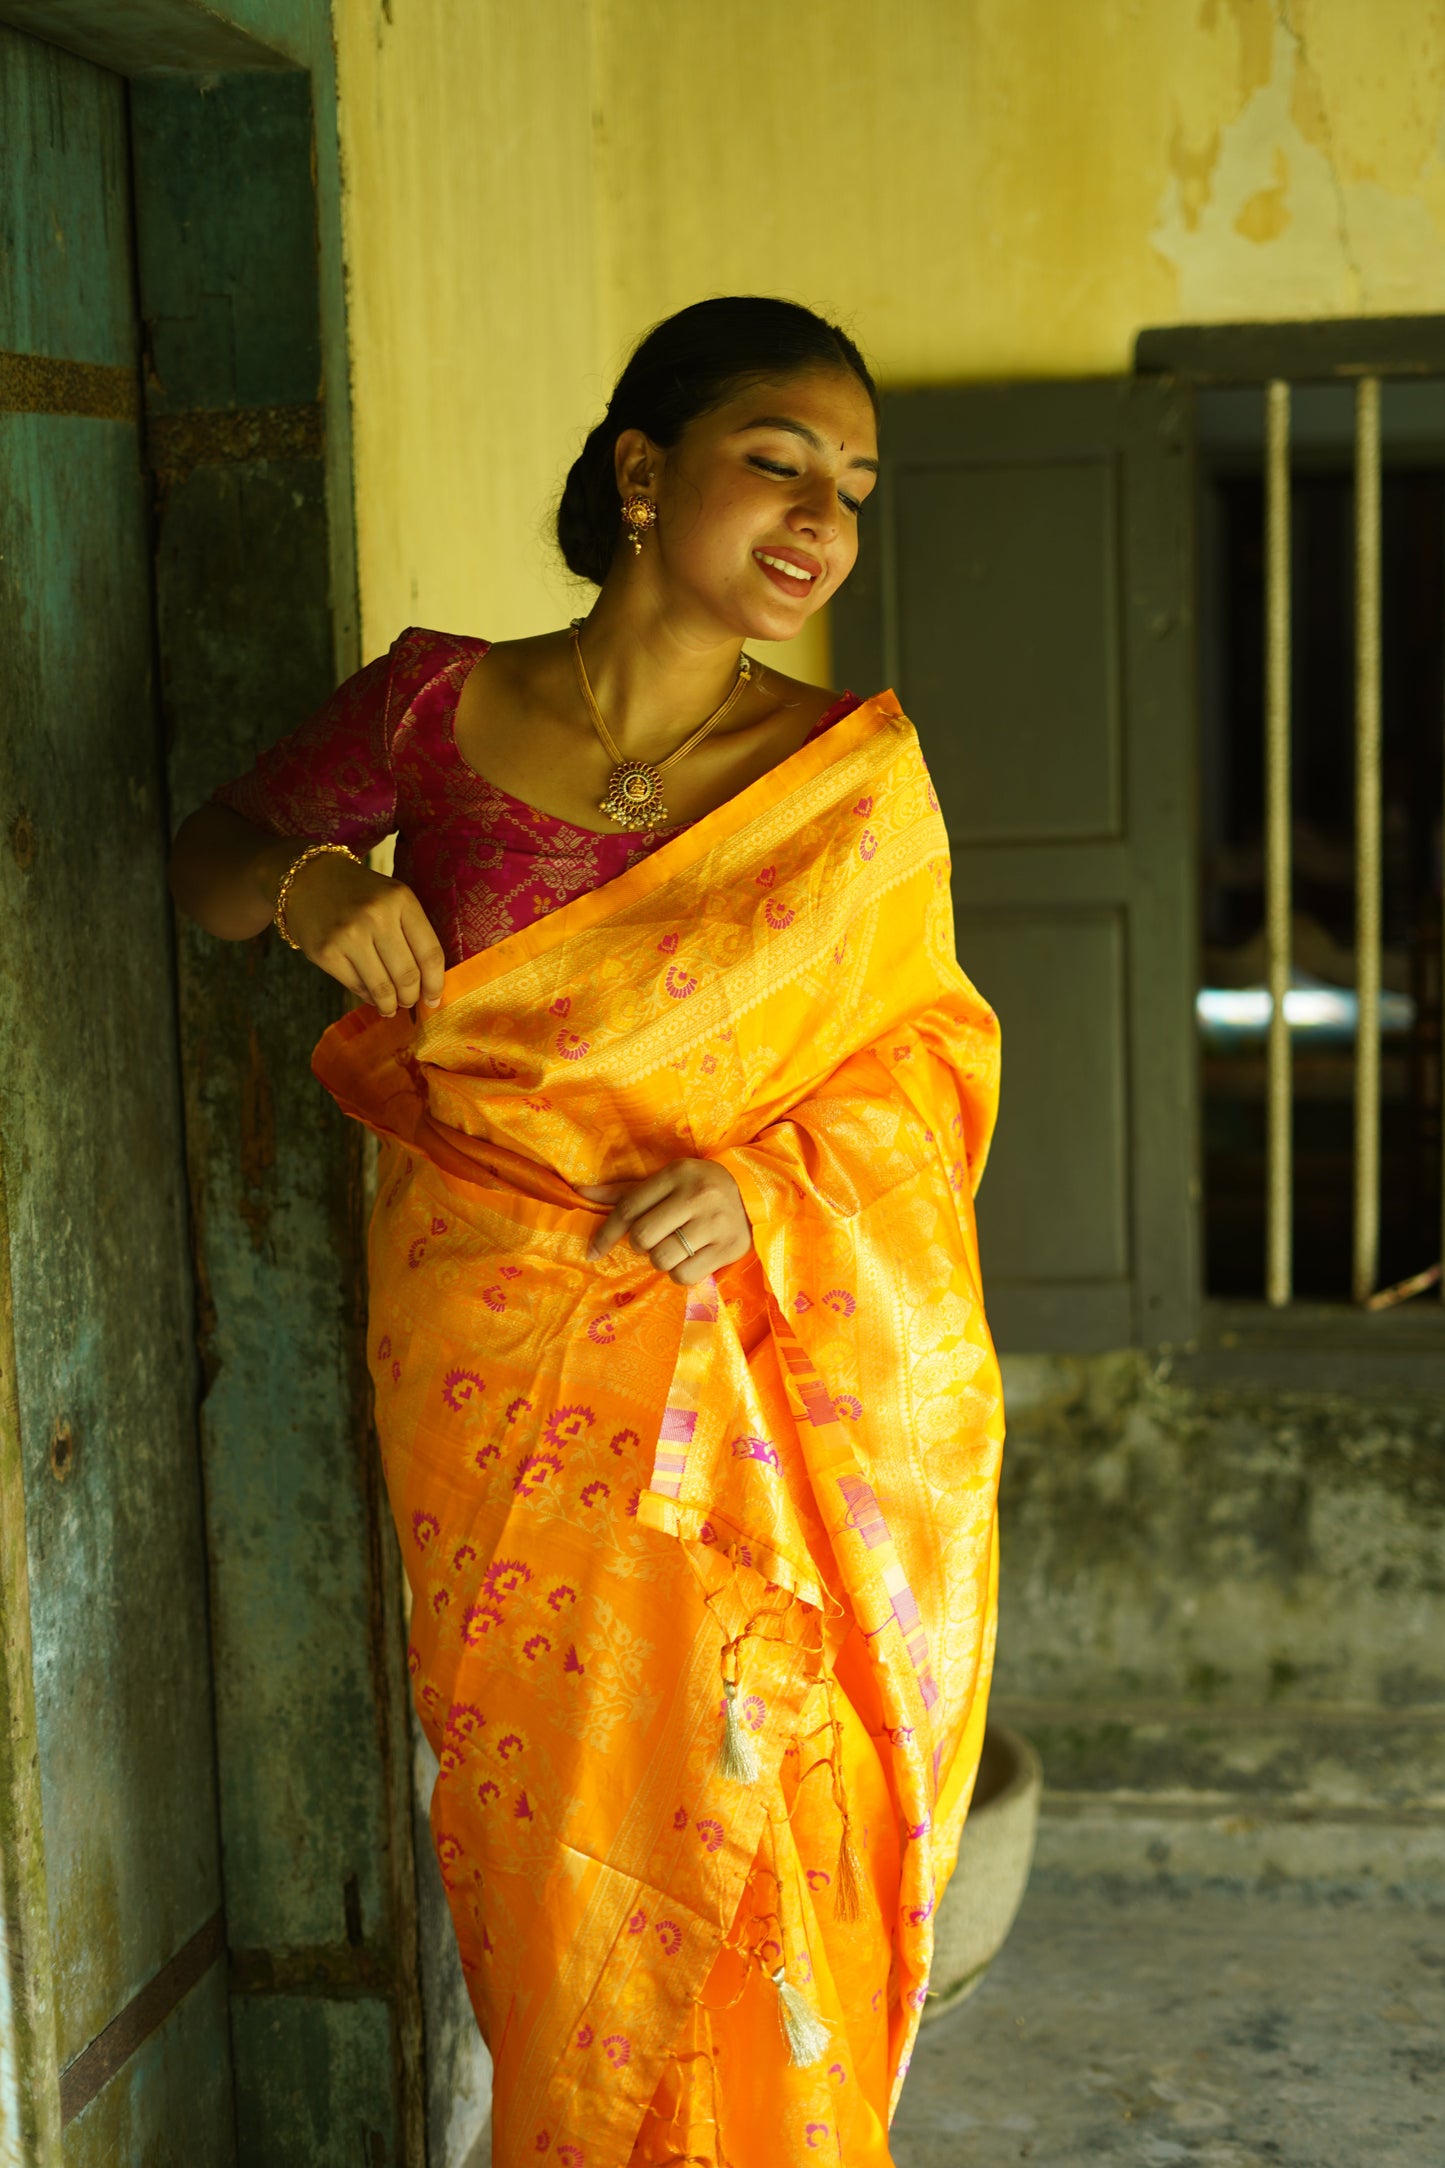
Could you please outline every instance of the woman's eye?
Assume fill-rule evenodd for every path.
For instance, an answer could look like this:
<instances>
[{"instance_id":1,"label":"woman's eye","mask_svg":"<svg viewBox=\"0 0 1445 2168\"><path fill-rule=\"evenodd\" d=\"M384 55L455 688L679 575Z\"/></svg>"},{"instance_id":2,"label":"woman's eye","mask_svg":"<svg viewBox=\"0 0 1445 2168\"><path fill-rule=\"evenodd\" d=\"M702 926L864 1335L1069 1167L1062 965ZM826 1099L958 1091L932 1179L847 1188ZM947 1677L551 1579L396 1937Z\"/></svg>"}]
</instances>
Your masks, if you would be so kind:
<instances>
[{"instance_id":1,"label":"woman's eye","mask_svg":"<svg viewBox=\"0 0 1445 2168\"><path fill-rule=\"evenodd\" d=\"M861 512L863 501L850 496L840 491L840 498L849 511L856 515Z\"/></svg>"},{"instance_id":2,"label":"woman's eye","mask_svg":"<svg viewBox=\"0 0 1445 2168\"><path fill-rule=\"evenodd\" d=\"M797 470L792 467L765 459L760 455L749 455L750 463L762 471L778 476L791 477L796 475Z\"/></svg>"}]
</instances>

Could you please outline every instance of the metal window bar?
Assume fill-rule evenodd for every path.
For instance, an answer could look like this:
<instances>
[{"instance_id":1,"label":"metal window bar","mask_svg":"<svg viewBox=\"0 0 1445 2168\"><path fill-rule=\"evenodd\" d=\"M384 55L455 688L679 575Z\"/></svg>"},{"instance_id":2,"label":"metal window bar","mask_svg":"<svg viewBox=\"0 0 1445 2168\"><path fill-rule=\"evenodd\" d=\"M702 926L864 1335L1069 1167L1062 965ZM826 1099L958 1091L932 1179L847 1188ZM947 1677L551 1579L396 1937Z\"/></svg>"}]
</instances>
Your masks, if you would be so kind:
<instances>
[{"instance_id":1,"label":"metal window bar","mask_svg":"<svg viewBox=\"0 0 1445 2168\"><path fill-rule=\"evenodd\" d=\"M1292 1065L1286 998L1291 969L1290 670L1290 385L1274 379L1266 389L1266 469L1265 474L1266 576L1265 706L1266 914L1270 1007L1267 1052L1267 1150L1266 1291L1269 1304L1279 1308L1290 1303L1293 1286L1292 1225Z\"/></svg>"},{"instance_id":2,"label":"metal window bar","mask_svg":"<svg viewBox=\"0 0 1445 2168\"><path fill-rule=\"evenodd\" d=\"M1355 409L1355 854L1356 886L1355 937L1357 1005L1354 1085L1354 1197L1352 1291L1355 1302L1364 1302L1374 1291L1378 1274L1380 1213L1380 1007L1382 919L1381 822L1381 563L1380 378L1366 375L1357 383Z\"/></svg>"}]
</instances>

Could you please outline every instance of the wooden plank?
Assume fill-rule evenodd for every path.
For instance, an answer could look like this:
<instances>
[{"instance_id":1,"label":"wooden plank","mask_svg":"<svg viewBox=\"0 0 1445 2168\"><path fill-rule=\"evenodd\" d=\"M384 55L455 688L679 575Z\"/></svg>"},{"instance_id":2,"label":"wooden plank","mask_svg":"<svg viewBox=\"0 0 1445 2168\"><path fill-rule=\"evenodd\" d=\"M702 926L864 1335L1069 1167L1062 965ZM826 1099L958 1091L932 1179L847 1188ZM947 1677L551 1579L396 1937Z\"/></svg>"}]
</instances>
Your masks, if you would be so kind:
<instances>
[{"instance_id":1,"label":"wooden plank","mask_svg":"<svg viewBox=\"0 0 1445 2168\"><path fill-rule=\"evenodd\" d=\"M1167 326L1140 332L1135 344L1135 369L1140 375L1170 375L1194 384L1261 384L1274 379L1298 382L1373 374L1381 376L1445 375L1445 315Z\"/></svg>"},{"instance_id":2,"label":"wooden plank","mask_svg":"<svg viewBox=\"0 0 1445 2168\"><path fill-rule=\"evenodd\" d=\"M56 2055L63 2066L82 2054L219 1906L220 1880L194 1399L196 1378L164 861L166 829L151 658L147 493L134 420L54 412L0 413L0 801L7 809L8 847L0 851L0 918L7 968L0 978L0 1131L5 1141L37 1761L48 1882ZM133 356L124 86L52 48L0 32L0 95L13 188L0 294L0 346L121 371ZM173 2065L154 2112L173 2123L230 2083L226 2030L215 2026L196 2048L209 2075ZM228 2145L229 2111L224 2099L215 2144Z\"/></svg>"},{"instance_id":3,"label":"wooden plank","mask_svg":"<svg viewBox=\"0 0 1445 2168\"><path fill-rule=\"evenodd\" d=\"M369 1411L361 1291L361 1140L313 1082L309 1052L343 1001L340 989L269 935L246 945L219 944L186 922L178 940L192 1221L204 1296L201 1340L207 1387L202 1414L238 2109L243 2157L279 2164L367 2160L373 2134L386 2162L420 2162L423 2134L414 1883L407 1784L403 1651ZM185 81L141 82L133 90L141 292L160 379L148 420L160 459L156 587L173 803L178 818L321 700L335 683L328 512L317 399L321 376L310 110L305 82L253 75L201 90ZM246 434L255 413L304 415L305 429Z\"/></svg>"},{"instance_id":4,"label":"wooden plank","mask_svg":"<svg viewBox=\"0 0 1445 2168\"><path fill-rule=\"evenodd\" d=\"M215 7L185 0L69 0L0 0L0 22L118 74L133 76L159 71L282 68L296 65L283 43L273 44L228 20ZM282 15L301 11L282 9Z\"/></svg>"}]
</instances>

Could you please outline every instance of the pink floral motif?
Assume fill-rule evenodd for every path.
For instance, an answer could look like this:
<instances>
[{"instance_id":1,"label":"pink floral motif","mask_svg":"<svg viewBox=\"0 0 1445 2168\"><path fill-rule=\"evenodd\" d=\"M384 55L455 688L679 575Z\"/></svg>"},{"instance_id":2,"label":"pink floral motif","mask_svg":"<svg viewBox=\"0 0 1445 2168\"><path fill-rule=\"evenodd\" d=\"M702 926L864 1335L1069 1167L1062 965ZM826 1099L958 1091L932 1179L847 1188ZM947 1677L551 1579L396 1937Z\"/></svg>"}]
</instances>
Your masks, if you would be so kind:
<instances>
[{"instance_id":1,"label":"pink floral motif","mask_svg":"<svg viewBox=\"0 0 1445 2168\"><path fill-rule=\"evenodd\" d=\"M479 1646L486 1635L503 1624L503 1613L495 1605L475 1604L466 1609L463 1615L461 1630L463 1642L472 1647Z\"/></svg>"},{"instance_id":2,"label":"pink floral motif","mask_svg":"<svg viewBox=\"0 0 1445 2168\"><path fill-rule=\"evenodd\" d=\"M442 1776L447 1777L455 1775L463 1765L461 1755L454 1746L444 1744L439 1757L439 1771Z\"/></svg>"},{"instance_id":3,"label":"pink floral motif","mask_svg":"<svg viewBox=\"0 0 1445 2168\"><path fill-rule=\"evenodd\" d=\"M474 1457L475 1464L479 1469L484 1468L491 1461L500 1458L500 1448L495 1442L489 1441L478 1450Z\"/></svg>"},{"instance_id":4,"label":"pink floral motif","mask_svg":"<svg viewBox=\"0 0 1445 2168\"><path fill-rule=\"evenodd\" d=\"M830 2127L823 2123L810 2122L805 2127L805 2141L810 2148L815 2148L822 2144L830 2135Z\"/></svg>"},{"instance_id":5,"label":"pink floral motif","mask_svg":"<svg viewBox=\"0 0 1445 2168\"><path fill-rule=\"evenodd\" d=\"M562 1474L563 1463L559 1455L548 1452L540 1452L523 1456L514 1481L514 1490L518 1495L532 1496L544 1486L549 1473Z\"/></svg>"},{"instance_id":6,"label":"pink floral motif","mask_svg":"<svg viewBox=\"0 0 1445 2168\"><path fill-rule=\"evenodd\" d=\"M701 1525L699 1531L699 1541L706 1545L716 1544L717 1539L716 1532L710 1521L704 1521Z\"/></svg>"},{"instance_id":7,"label":"pink floral motif","mask_svg":"<svg viewBox=\"0 0 1445 2168\"><path fill-rule=\"evenodd\" d=\"M500 1275L511 1280L521 1276L522 1270L520 1266L512 1264L501 1264L498 1268Z\"/></svg>"},{"instance_id":8,"label":"pink floral motif","mask_svg":"<svg viewBox=\"0 0 1445 2168\"><path fill-rule=\"evenodd\" d=\"M674 1829L680 1831L686 1828L688 1820L687 1808L679 1806L674 1815Z\"/></svg>"},{"instance_id":9,"label":"pink floral motif","mask_svg":"<svg viewBox=\"0 0 1445 2168\"><path fill-rule=\"evenodd\" d=\"M564 1404L553 1411L543 1428L547 1443L559 1449L566 1444L573 1443L591 1427L595 1419L593 1410L581 1404Z\"/></svg>"},{"instance_id":10,"label":"pink floral motif","mask_svg":"<svg viewBox=\"0 0 1445 2168\"><path fill-rule=\"evenodd\" d=\"M563 1668L565 1672L581 1675L586 1670L578 1655L575 1644L569 1644L564 1661Z\"/></svg>"},{"instance_id":11,"label":"pink floral motif","mask_svg":"<svg viewBox=\"0 0 1445 2168\"><path fill-rule=\"evenodd\" d=\"M440 1525L437 1516L428 1510L417 1510L412 1517L414 1539L418 1547L424 1550L439 1533Z\"/></svg>"},{"instance_id":12,"label":"pink floral motif","mask_svg":"<svg viewBox=\"0 0 1445 2168\"><path fill-rule=\"evenodd\" d=\"M579 2049L585 2050L591 2045L595 2036L593 2028L589 2025L584 2025L579 2030L576 2036L576 2044Z\"/></svg>"},{"instance_id":13,"label":"pink floral motif","mask_svg":"<svg viewBox=\"0 0 1445 2168\"><path fill-rule=\"evenodd\" d=\"M647 1914L639 1908L628 1920L628 1932L632 1935L639 1935L644 1931L647 1925Z\"/></svg>"},{"instance_id":14,"label":"pink floral motif","mask_svg":"<svg viewBox=\"0 0 1445 2168\"><path fill-rule=\"evenodd\" d=\"M679 934L675 931L669 931L657 944L657 952L668 956L675 954L679 943Z\"/></svg>"},{"instance_id":15,"label":"pink floral motif","mask_svg":"<svg viewBox=\"0 0 1445 2168\"><path fill-rule=\"evenodd\" d=\"M841 942L834 947L832 954L832 960L835 965L841 965L844 959L845 944Z\"/></svg>"},{"instance_id":16,"label":"pink floral motif","mask_svg":"<svg viewBox=\"0 0 1445 2168\"><path fill-rule=\"evenodd\" d=\"M514 1818L530 1820L534 1818L526 1793L521 1791L513 1810Z\"/></svg>"},{"instance_id":17,"label":"pink floral motif","mask_svg":"<svg viewBox=\"0 0 1445 2168\"><path fill-rule=\"evenodd\" d=\"M378 1345L377 1354L378 1360L383 1362L389 1359L392 1353L392 1344L390 1335L384 1335Z\"/></svg>"},{"instance_id":18,"label":"pink floral motif","mask_svg":"<svg viewBox=\"0 0 1445 2168\"><path fill-rule=\"evenodd\" d=\"M716 1853L724 1841L725 1833L722 1825L714 1819L699 1820L695 1827L709 1853Z\"/></svg>"},{"instance_id":19,"label":"pink floral motif","mask_svg":"<svg viewBox=\"0 0 1445 2168\"><path fill-rule=\"evenodd\" d=\"M462 1737L469 1737L484 1726L485 1720L484 1715L474 1703L453 1703L449 1709L446 1721L447 1732Z\"/></svg>"},{"instance_id":20,"label":"pink floral motif","mask_svg":"<svg viewBox=\"0 0 1445 2168\"><path fill-rule=\"evenodd\" d=\"M487 1777L477 1786L477 1797L479 1802L484 1804L487 1798L500 1798L500 1786L493 1780Z\"/></svg>"},{"instance_id":21,"label":"pink floral motif","mask_svg":"<svg viewBox=\"0 0 1445 2168\"><path fill-rule=\"evenodd\" d=\"M493 1561L484 1574L482 1585L487 1595L494 1600L511 1594L532 1581L532 1570L521 1560L500 1558Z\"/></svg>"},{"instance_id":22,"label":"pink floral motif","mask_svg":"<svg viewBox=\"0 0 1445 2168\"><path fill-rule=\"evenodd\" d=\"M444 1219L434 1216L430 1223L430 1230L433 1235L440 1236L447 1232L448 1224Z\"/></svg>"},{"instance_id":23,"label":"pink floral motif","mask_svg":"<svg viewBox=\"0 0 1445 2168\"><path fill-rule=\"evenodd\" d=\"M847 2083L847 2074L844 2067L838 2063L829 2066L828 2076L837 2077L839 2084Z\"/></svg>"},{"instance_id":24,"label":"pink floral motif","mask_svg":"<svg viewBox=\"0 0 1445 2168\"><path fill-rule=\"evenodd\" d=\"M506 1420L509 1425L515 1421L521 1413L529 1413L533 1410L531 1400L523 1396L518 1396L511 1401L506 1410Z\"/></svg>"},{"instance_id":25,"label":"pink floral motif","mask_svg":"<svg viewBox=\"0 0 1445 2168\"><path fill-rule=\"evenodd\" d=\"M636 1298L636 1290L622 1289L613 1294L612 1301L617 1308L624 1308L630 1305Z\"/></svg>"},{"instance_id":26,"label":"pink floral motif","mask_svg":"<svg viewBox=\"0 0 1445 2168\"><path fill-rule=\"evenodd\" d=\"M776 878L776 868L770 865L759 872L755 877L756 884L765 888L769 888L773 885Z\"/></svg>"},{"instance_id":27,"label":"pink floral motif","mask_svg":"<svg viewBox=\"0 0 1445 2168\"><path fill-rule=\"evenodd\" d=\"M431 1603L434 1614L439 1615L448 1608L451 1600L450 1591L444 1587L440 1587L432 1594Z\"/></svg>"},{"instance_id":28,"label":"pink floral motif","mask_svg":"<svg viewBox=\"0 0 1445 2168\"><path fill-rule=\"evenodd\" d=\"M962 1161L956 1160L951 1163L948 1175L950 1185L955 1191L962 1190L966 1177L966 1170Z\"/></svg>"},{"instance_id":29,"label":"pink floral motif","mask_svg":"<svg viewBox=\"0 0 1445 2168\"><path fill-rule=\"evenodd\" d=\"M549 1607L558 1613L564 1600L575 1605L577 1598L574 1590L566 1584L559 1584L550 1591L546 1599Z\"/></svg>"},{"instance_id":30,"label":"pink floral motif","mask_svg":"<svg viewBox=\"0 0 1445 2168\"><path fill-rule=\"evenodd\" d=\"M481 1289L481 1299L491 1312L498 1314L506 1309L506 1295L501 1288L493 1284Z\"/></svg>"},{"instance_id":31,"label":"pink floral motif","mask_svg":"<svg viewBox=\"0 0 1445 2168\"><path fill-rule=\"evenodd\" d=\"M856 1397L848 1394L836 1395L833 1403L835 1415L854 1421L861 1419L862 1412L862 1404Z\"/></svg>"},{"instance_id":32,"label":"pink floral motif","mask_svg":"<svg viewBox=\"0 0 1445 2168\"><path fill-rule=\"evenodd\" d=\"M598 1480L590 1483L583 1488L580 1495L582 1503L589 1508L599 1496L604 1498L610 1495L609 1486L603 1481Z\"/></svg>"},{"instance_id":33,"label":"pink floral motif","mask_svg":"<svg viewBox=\"0 0 1445 2168\"><path fill-rule=\"evenodd\" d=\"M562 1057L570 1061L579 1061L590 1051L590 1043L574 1031L566 1031L557 1035L555 1043L557 1050Z\"/></svg>"},{"instance_id":34,"label":"pink floral motif","mask_svg":"<svg viewBox=\"0 0 1445 2168\"><path fill-rule=\"evenodd\" d=\"M877 840L871 830L865 830L859 841L858 848L859 855L865 862L870 861L877 851Z\"/></svg>"},{"instance_id":35,"label":"pink floral motif","mask_svg":"<svg viewBox=\"0 0 1445 2168\"><path fill-rule=\"evenodd\" d=\"M907 1916L911 1924L915 1926L921 1926L931 1917L934 1909L934 1902L931 1898L925 1905L908 1908Z\"/></svg>"},{"instance_id":36,"label":"pink floral motif","mask_svg":"<svg viewBox=\"0 0 1445 2168\"><path fill-rule=\"evenodd\" d=\"M731 1451L734 1457L752 1459L776 1469L780 1465L778 1451L767 1439L751 1436L733 1439Z\"/></svg>"},{"instance_id":37,"label":"pink floral motif","mask_svg":"<svg viewBox=\"0 0 1445 2168\"><path fill-rule=\"evenodd\" d=\"M931 1829L931 1816L925 1815L924 1819L918 1824L909 1827L908 1834L911 1841L920 1841L928 1835Z\"/></svg>"},{"instance_id":38,"label":"pink floral motif","mask_svg":"<svg viewBox=\"0 0 1445 2168\"><path fill-rule=\"evenodd\" d=\"M464 1850L458 1839L447 1833L440 1833L437 1839L437 1855L443 1869L453 1868L461 1864L465 1857Z\"/></svg>"},{"instance_id":39,"label":"pink floral motif","mask_svg":"<svg viewBox=\"0 0 1445 2168\"><path fill-rule=\"evenodd\" d=\"M630 2061L631 2044L626 2035L614 2034L605 2037L602 2043L605 2052L614 2068L621 2069Z\"/></svg>"},{"instance_id":40,"label":"pink floral motif","mask_svg":"<svg viewBox=\"0 0 1445 2168\"><path fill-rule=\"evenodd\" d=\"M585 2154L581 2147L568 2143L560 2144L557 2150L557 2157L563 2168L584 2168Z\"/></svg>"},{"instance_id":41,"label":"pink floral motif","mask_svg":"<svg viewBox=\"0 0 1445 2168\"><path fill-rule=\"evenodd\" d=\"M411 1269L416 1269L426 1256L427 1244L425 1237L416 1237L408 1247L408 1264Z\"/></svg>"},{"instance_id":42,"label":"pink floral motif","mask_svg":"<svg viewBox=\"0 0 1445 2168\"><path fill-rule=\"evenodd\" d=\"M758 1695L748 1695L741 1704L739 1713L742 1720L754 1734L763 1730L766 1717L766 1704Z\"/></svg>"},{"instance_id":43,"label":"pink floral motif","mask_svg":"<svg viewBox=\"0 0 1445 2168\"><path fill-rule=\"evenodd\" d=\"M796 1297L793 1306L795 1314L805 1314L813 1305L811 1299L805 1292L800 1291Z\"/></svg>"},{"instance_id":44,"label":"pink floral motif","mask_svg":"<svg viewBox=\"0 0 1445 2168\"><path fill-rule=\"evenodd\" d=\"M535 2150L539 2152L544 2152L550 2148L550 2135L545 2129L537 2132L534 2142Z\"/></svg>"},{"instance_id":45,"label":"pink floral motif","mask_svg":"<svg viewBox=\"0 0 1445 2168\"><path fill-rule=\"evenodd\" d=\"M408 1645L407 1657L409 1674L414 1677L419 1673L421 1666L421 1659L419 1653L414 1645Z\"/></svg>"},{"instance_id":46,"label":"pink floral motif","mask_svg":"<svg viewBox=\"0 0 1445 2168\"><path fill-rule=\"evenodd\" d=\"M626 1509L627 1517L636 1518L640 1501L640 1491L634 1489L630 1496Z\"/></svg>"},{"instance_id":47,"label":"pink floral motif","mask_svg":"<svg viewBox=\"0 0 1445 2168\"><path fill-rule=\"evenodd\" d=\"M551 1003L551 1013L563 1019L570 1013L571 1003L571 998L563 994Z\"/></svg>"},{"instance_id":48,"label":"pink floral motif","mask_svg":"<svg viewBox=\"0 0 1445 2168\"><path fill-rule=\"evenodd\" d=\"M698 979L691 974L681 970L676 966L670 966L665 976L664 983L667 992L671 998L679 1000L687 998L697 989Z\"/></svg>"},{"instance_id":49,"label":"pink floral motif","mask_svg":"<svg viewBox=\"0 0 1445 2168\"><path fill-rule=\"evenodd\" d=\"M710 1053L704 1056L700 1065L703 1072L710 1075L716 1070L717 1061L715 1056Z\"/></svg>"},{"instance_id":50,"label":"pink floral motif","mask_svg":"<svg viewBox=\"0 0 1445 2168\"><path fill-rule=\"evenodd\" d=\"M442 1396L446 1405L456 1412L460 1412L464 1405L472 1400L474 1394L484 1391L484 1382L477 1373L462 1369L455 1369L448 1372L444 1378Z\"/></svg>"},{"instance_id":51,"label":"pink floral motif","mask_svg":"<svg viewBox=\"0 0 1445 2168\"><path fill-rule=\"evenodd\" d=\"M399 1360L394 1360L391 1367L391 1373L393 1384L399 1383L402 1373L402 1366Z\"/></svg>"},{"instance_id":52,"label":"pink floral motif","mask_svg":"<svg viewBox=\"0 0 1445 2168\"><path fill-rule=\"evenodd\" d=\"M604 1313L592 1319L587 1326L588 1337L596 1344L603 1345L612 1343L615 1338L615 1324L612 1318Z\"/></svg>"},{"instance_id":53,"label":"pink floral motif","mask_svg":"<svg viewBox=\"0 0 1445 2168\"><path fill-rule=\"evenodd\" d=\"M620 1457L626 1446L637 1447L640 1443L638 1432L629 1428L624 1428L616 1433L609 1441L610 1449Z\"/></svg>"},{"instance_id":54,"label":"pink floral motif","mask_svg":"<svg viewBox=\"0 0 1445 2168\"><path fill-rule=\"evenodd\" d=\"M940 801L930 780L926 785L926 798L931 810L935 812L940 811Z\"/></svg>"},{"instance_id":55,"label":"pink floral motif","mask_svg":"<svg viewBox=\"0 0 1445 2168\"><path fill-rule=\"evenodd\" d=\"M865 795L858 800L852 810L857 817L866 820L873 810L874 801L871 795Z\"/></svg>"},{"instance_id":56,"label":"pink floral motif","mask_svg":"<svg viewBox=\"0 0 1445 2168\"><path fill-rule=\"evenodd\" d=\"M478 1555L474 1546L468 1542L463 1542L453 1554L452 1565L453 1572L461 1572L467 1565L475 1563Z\"/></svg>"},{"instance_id":57,"label":"pink floral motif","mask_svg":"<svg viewBox=\"0 0 1445 2168\"><path fill-rule=\"evenodd\" d=\"M776 930L783 930L792 924L796 915L792 908L771 898L766 904L764 916L769 926Z\"/></svg>"},{"instance_id":58,"label":"pink floral motif","mask_svg":"<svg viewBox=\"0 0 1445 2168\"><path fill-rule=\"evenodd\" d=\"M854 1296L848 1291L835 1288L826 1292L822 1299L823 1303L836 1313L851 1318L855 1313L857 1306Z\"/></svg>"},{"instance_id":59,"label":"pink floral motif","mask_svg":"<svg viewBox=\"0 0 1445 2168\"><path fill-rule=\"evenodd\" d=\"M681 1930L674 1921L667 1920L657 1923L655 1931L668 1958L674 1957L681 1948L682 1938Z\"/></svg>"},{"instance_id":60,"label":"pink floral motif","mask_svg":"<svg viewBox=\"0 0 1445 2168\"><path fill-rule=\"evenodd\" d=\"M543 1634L539 1633L531 1636L523 1645L523 1655L530 1661L535 1662L538 1652L550 1652L551 1646L550 1640Z\"/></svg>"},{"instance_id":61,"label":"pink floral motif","mask_svg":"<svg viewBox=\"0 0 1445 2168\"><path fill-rule=\"evenodd\" d=\"M805 1873L810 1889L817 1893L831 1884L831 1876L825 1871L818 1868L808 1868Z\"/></svg>"}]
</instances>

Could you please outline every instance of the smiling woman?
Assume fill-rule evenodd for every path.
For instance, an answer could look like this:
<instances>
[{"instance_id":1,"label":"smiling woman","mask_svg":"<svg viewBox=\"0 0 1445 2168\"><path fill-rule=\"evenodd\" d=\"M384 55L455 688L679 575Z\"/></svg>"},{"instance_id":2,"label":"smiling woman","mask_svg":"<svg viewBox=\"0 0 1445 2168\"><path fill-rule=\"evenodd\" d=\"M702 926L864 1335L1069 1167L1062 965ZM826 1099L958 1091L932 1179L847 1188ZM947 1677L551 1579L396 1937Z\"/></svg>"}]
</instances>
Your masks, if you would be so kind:
<instances>
[{"instance_id":1,"label":"smiling woman","mask_svg":"<svg viewBox=\"0 0 1445 2168\"><path fill-rule=\"evenodd\" d=\"M220 937L280 934L364 1002L321 1041L315 1068L338 1102L385 1140L371 1247L370 1350L382 1460L413 1593L410 1662L419 1715L441 1763L431 1818L468 1984L494 2059L497 2168L549 2153L570 2168L680 2161L773 2168L816 2158L887 2168L889 2123L927 1990L934 1906L951 1871L979 1757L992 1654L1001 1397L981 1300L972 1200L994 1121L997 1025L953 958L946 833L914 733L889 693L861 701L747 662L744 641L789 639L849 575L877 462L875 392L857 347L836 327L784 300L703 301L644 338L569 475L557 521L562 554L601 591L574 627L515 642L411 630L181 829L172 870L178 900ZM397 829L396 879L369 870L358 854Z\"/></svg>"}]
</instances>

